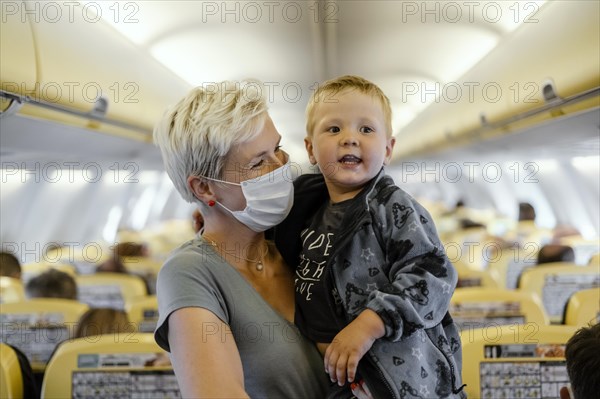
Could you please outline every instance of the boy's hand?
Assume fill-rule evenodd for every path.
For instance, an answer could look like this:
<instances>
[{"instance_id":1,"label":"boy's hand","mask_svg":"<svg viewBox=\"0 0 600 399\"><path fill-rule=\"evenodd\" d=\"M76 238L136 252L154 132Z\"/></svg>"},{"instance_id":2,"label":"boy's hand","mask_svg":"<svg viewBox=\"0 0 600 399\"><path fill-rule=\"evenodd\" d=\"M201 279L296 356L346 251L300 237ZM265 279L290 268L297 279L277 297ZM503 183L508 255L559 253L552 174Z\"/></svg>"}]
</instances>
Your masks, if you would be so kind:
<instances>
[{"instance_id":1,"label":"boy's hand","mask_svg":"<svg viewBox=\"0 0 600 399\"><path fill-rule=\"evenodd\" d=\"M325 352L324 361L325 369L333 383L337 381L340 386L344 385L346 381L353 382L355 377L358 364L359 361L370 348L375 340L383 336L385 332L385 327L380 317L370 309L366 309L354 320L340 332L336 336Z\"/></svg>"}]
</instances>

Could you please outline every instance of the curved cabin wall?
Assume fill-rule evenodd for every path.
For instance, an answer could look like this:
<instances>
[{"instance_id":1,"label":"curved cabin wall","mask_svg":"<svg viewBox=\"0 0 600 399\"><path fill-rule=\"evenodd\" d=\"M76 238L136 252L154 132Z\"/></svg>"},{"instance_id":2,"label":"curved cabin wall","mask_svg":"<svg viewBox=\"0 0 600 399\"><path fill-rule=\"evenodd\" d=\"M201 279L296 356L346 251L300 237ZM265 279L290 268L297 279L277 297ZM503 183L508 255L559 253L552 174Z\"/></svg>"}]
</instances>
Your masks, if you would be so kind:
<instances>
[{"instance_id":1,"label":"curved cabin wall","mask_svg":"<svg viewBox=\"0 0 600 399\"><path fill-rule=\"evenodd\" d=\"M93 108L97 97L101 95L108 100L108 110L104 117L133 125L146 134L109 125L30 105L24 106L18 113L75 126L150 141L153 125L169 104L173 104L189 89L189 85L151 57L148 53L129 42L116 31L90 12L84 13L82 4L52 2L51 7L43 2L13 2L10 9L3 6L3 12L0 36L2 45L0 57L1 67L0 86L4 90L89 113Z\"/></svg>"},{"instance_id":2,"label":"curved cabin wall","mask_svg":"<svg viewBox=\"0 0 600 399\"><path fill-rule=\"evenodd\" d=\"M596 1L551 1L544 5L529 23L525 23L458 81L447 86L445 96L443 91L439 102L433 103L413 121L402 130L398 137L402 145L396 146L395 159L404 159L435 152L445 148L508 133L522 127L529 126L554 117L599 105L597 96L574 106L565 107L559 112L549 112L500 128L487 131L476 131L482 126L479 115L483 114L488 122L498 121L543 106L542 85L549 80L553 81L559 97L565 98L600 86L600 3ZM457 99L455 88L462 88L462 95Z\"/></svg>"}]
</instances>

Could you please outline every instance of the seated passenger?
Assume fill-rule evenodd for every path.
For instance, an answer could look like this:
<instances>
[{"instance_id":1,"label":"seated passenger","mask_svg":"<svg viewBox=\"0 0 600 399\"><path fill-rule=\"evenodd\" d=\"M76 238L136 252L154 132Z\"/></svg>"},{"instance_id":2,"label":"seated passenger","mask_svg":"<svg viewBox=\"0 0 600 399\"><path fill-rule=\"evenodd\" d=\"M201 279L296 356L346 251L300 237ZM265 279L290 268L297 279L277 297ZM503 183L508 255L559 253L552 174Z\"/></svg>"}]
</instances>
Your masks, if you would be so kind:
<instances>
[{"instance_id":1,"label":"seated passenger","mask_svg":"<svg viewBox=\"0 0 600 399\"><path fill-rule=\"evenodd\" d=\"M81 316L77 325L73 338L82 338L108 334L116 334L116 336L122 333L128 334L138 330L137 326L130 322L126 312L111 308L94 308L89 310ZM164 353L157 353L155 357L147 361L144 365L146 367L170 366L171 364L168 354Z\"/></svg>"},{"instance_id":2,"label":"seated passenger","mask_svg":"<svg viewBox=\"0 0 600 399\"><path fill-rule=\"evenodd\" d=\"M10 277L12 278L21 279L21 266L19 260L12 254L8 252L0 252L0 276Z\"/></svg>"},{"instance_id":3,"label":"seated passenger","mask_svg":"<svg viewBox=\"0 0 600 399\"><path fill-rule=\"evenodd\" d=\"M535 221L536 215L535 209L534 208L530 203L526 202L522 202L520 203L519 204L519 213L518 220L521 221Z\"/></svg>"},{"instance_id":4,"label":"seated passenger","mask_svg":"<svg viewBox=\"0 0 600 399\"><path fill-rule=\"evenodd\" d=\"M543 245L537 255L537 261L536 265L543 265L551 263L562 262L569 262L573 263L575 260L575 254L572 248L568 246L563 245L551 244ZM517 288L521 288L521 278L522 274L520 274L517 280Z\"/></svg>"},{"instance_id":5,"label":"seated passenger","mask_svg":"<svg viewBox=\"0 0 600 399\"><path fill-rule=\"evenodd\" d=\"M149 252L148 247L144 243L125 242L114 245L112 256L104 262L96 267L96 272L129 273L123 262L123 257L149 257Z\"/></svg>"},{"instance_id":6,"label":"seated passenger","mask_svg":"<svg viewBox=\"0 0 600 399\"><path fill-rule=\"evenodd\" d=\"M580 328L569 340L566 345L565 355L567 372L571 383L571 393L567 387L560 388L560 399L586 399L598 397L598 383L600 380L600 322L592 326Z\"/></svg>"},{"instance_id":7,"label":"seated passenger","mask_svg":"<svg viewBox=\"0 0 600 399\"><path fill-rule=\"evenodd\" d=\"M78 292L76 283L73 277L66 273L53 269L51 269L29 280L25 287L25 291L27 298L59 298L77 300Z\"/></svg>"},{"instance_id":8,"label":"seated passenger","mask_svg":"<svg viewBox=\"0 0 600 399\"><path fill-rule=\"evenodd\" d=\"M461 229L478 228L487 228L484 224L476 222L472 220L467 218L464 218L459 220L459 224Z\"/></svg>"},{"instance_id":9,"label":"seated passenger","mask_svg":"<svg viewBox=\"0 0 600 399\"><path fill-rule=\"evenodd\" d=\"M96 272L103 272L124 273L128 272L123 263L122 257L149 257L149 252L148 247L144 243L124 242L115 245L112 255L108 260L97 266Z\"/></svg>"},{"instance_id":10,"label":"seated passenger","mask_svg":"<svg viewBox=\"0 0 600 399\"><path fill-rule=\"evenodd\" d=\"M149 250L146 244L142 243L127 242L123 242L116 245L114 249L115 255L119 257L149 257Z\"/></svg>"},{"instance_id":11,"label":"seated passenger","mask_svg":"<svg viewBox=\"0 0 600 399\"><path fill-rule=\"evenodd\" d=\"M537 264L542 264L558 262L575 262L575 255L574 250L570 246L554 244L549 244L543 246L538 253Z\"/></svg>"},{"instance_id":12,"label":"seated passenger","mask_svg":"<svg viewBox=\"0 0 600 399\"><path fill-rule=\"evenodd\" d=\"M553 237L553 234L552 230L539 226L536 222L537 217L535 208L529 203L525 202L520 202L518 208L518 222L506 235L506 240L513 242L518 246L524 249L530 247L531 245L535 245L539 248L541 246L551 242Z\"/></svg>"},{"instance_id":13,"label":"seated passenger","mask_svg":"<svg viewBox=\"0 0 600 399\"><path fill-rule=\"evenodd\" d=\"M116 255L112 256L107 260L96 267L96 272L103 273L101 272L108 273L128 273L127 269L123 264L121 258Z\"/></svg>"},{"instance_id":14,"label":"seated passenger","mask_svg":"<svg viewBox=\"0 0 600 399\"><path fill-rule=\"evenodd\" d=\"M141 257L148 257L148 252L147 247L143 244L137 244L129 242L119 244L114 248L112 256L104 262L96 266L96 273L113 273L130 274L138 277L142 279L146 287L146 292L151 295L155 294L156 277L147 273L132 273L127 268L122 257L124 256Z\"/></svg>"},{"instance_id":15,"label":"seated passenger","mask_svg":"<svg viewBox=\"0 0 600 399\"><path fill-rule=\"evenodd\" d=\"M80 318L75 331L74 338L80 338L106 334L130 333L136 330L135 326L130 322L125 311L111 308L93 308L84 313Z\"/></svg>"}]
</instances>

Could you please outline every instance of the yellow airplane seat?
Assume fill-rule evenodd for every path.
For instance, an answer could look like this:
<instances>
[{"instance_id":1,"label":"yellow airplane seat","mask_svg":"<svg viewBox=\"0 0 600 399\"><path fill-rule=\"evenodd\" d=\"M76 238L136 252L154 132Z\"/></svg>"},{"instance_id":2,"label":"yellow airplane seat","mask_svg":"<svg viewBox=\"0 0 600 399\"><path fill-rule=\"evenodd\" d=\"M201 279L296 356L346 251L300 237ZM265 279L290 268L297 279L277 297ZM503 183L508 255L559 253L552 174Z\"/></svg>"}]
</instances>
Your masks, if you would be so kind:
<instances>
[{"instance_id":1,"label":"yellow airplane seat","mask_svg":"<svg viewBox=\"0 0 600 399\"><path fill-rule=\"evenodd\" d=\"M517 223L513 230L509 231L504 238L505 238L510 242L517 242L521 247L525 247L529 245L533 245L540 247L551 242L553 235L552 230L539 227L534 221L524 220Z\"/></svg>"},{"instance_id":2,"label":"yellow airplane seat","mask_svg":"<svg viewBox=\"0 0 600 399\"><path fill-rule=\"evenodd\" d=\"M528 293L499 289L475 287L471 288L460 288L456 289L451 299L450 308L450 313L460 329L471 328L481 328L491 325L509 325L534 323L538 325L548 325L548 319L543 310L542 306L532 294Z\"/></svg>"},{"instance_id":3,"label":"yellow airplane seat","mask_svg":"<svg viewBox=\"0 0 600 399\"><path fill-rule=\"evenodd\" d=\"M126 269L131 273L140 274L150 274L157 275L159 271L163 264L163 261L158 261L152 258L146 257L138 257L128 256L126 257L122 257L121 260Z\"/></svg>"},{"instance_id":4,"label":"yellow airplane seat","mask_svg":"<svg viewBox=\"0 0 600 399\"><path fill-rule=\"evenodd\" d=\"M10 277L0 276L0 303L2 304L22 301L25 300L25 293L23 284L21 280L14 278Z\"/></svg>"},{"instance_id":5,"label":"yellow airplane seat","mask_svg":"<svg viewBox=\"0 0 600 399\"><path fill-rule=\"evenodd\" d=\"M471 227L453 232L445 237L443 244L450 256L453 263L459 263L475 270L481 270L485 268L485 263L486 250L490 248L493 244L488 238L487 228L483 227Z\"/></svg>"},{"instance_id":6,"label":"yellow airplane seat","mask_svg":"<svg viewBox=\"0 0 600 399\"><path fill-rule=\"evenodd\" d=\"M519 278L523 271L531 267L537 266L537 254L539 251L539 247L535 245L530 245L523 249L511 248L502 249L501 253L496 257L490 259L488 263L488 270L498 283L501 288L512 289L516 289Z\"/></svg>"},{"instance_id":7,"label":"yellow airplane seat","mask_svg":"<svg viewBox=\"0 0 600 399\"><path fill-rule=\"evenodd\" d=\"M600 287L589 289L577 292L570 297L567 303L565 314L565 324L568 325L580 327L587 326L590 324L600 323Z\"/></svg>"},{"instance_id":8,"label":"yellow airplane seat","mask_svg":"<svg viewBox=\"0 0 600 399\"><path fill-rule=\"evenodd\" d=\"M2 304L0 316L0 340L18 348L26 355L34 371L43 371L51 355L58 344L72 337L80 317L88 310L88 306L77 301L64 299L48 298L38 298L14 303Z\"/></svg>"},{"instance_id":9,"label":"yellow airplane seat","mask_svg":"<svg viewBox=\"0 0 600 399\"><path fill-rule=\"evenodd\" d=\"M490 272L486 270L475 270L460 264L454 264L458 274L457 288L474 287L499 288L498 283Z\"/></svg>"},{"instance_id":10,"label":"yellow airplane seat","mask_svg":"<svg viewBox=\"0 0 600 399\"><path fill-rule=\"evenodd\" d=\"M169 398L180 397L177 381L165 352L155 342L152 333L127 333L99 335L76 339L63 343L57 350L46 369L42 386L42 398L65 398L88 397L108 398L112 397L135 398Z\"/></svg>"},{"instance_id":11,"label":"yellow airplane seat","mask_svg":"<svg viewBox=\"0 0 600 399\"><path fill-rule=\"evenodd\" d=\"M566 343L577 329L571 326L547 326L530 323L523 325L489 326L479 329L466 329L461 332L463 363L462 376L468 398L496 399L501 398L559 398L559 392L561 387L569 384L564 355Z\"/></svg>"},{"instance_id":12,"label":"yellow airplane seat","mask_svg":"<svg viewBox=\"0 0 600 399\"><path fill-rule=\"evenodd\" d=\"M126 306L126 313L127 311L129 321L135 324L139 332L153 332L156 327L158 319L158 305L156 296L149 296L136 299L129 302Z\"/></svg>"},{"instance_id":13,"label":"yellow airplane seat","mask_svg":"<svg viewBox=\"0 0 600 399\"><path fill-rule=\"evenodd\" d=\"M23 379L20 364L15 351L10 346L0 343L0 399L18 399L23 398Z\"/></svg>"},{"instance_id":14,"label":"yellow airplane seat","mask_svg":"<svg viewBox=\"0 0 600 399\"><path fill-rule=\"evenodd\" d=\"M162 260L158 260L154 258L144 257L122 257L121 260L123 264L129 273L141 277L145 282L148 290L148 294L153 295L156 293L156 282L158 273L164 262Z\"/></svg>"},{"instance_id":15,"label":"yellow airplane seat","mask_svg":"<svg viewBox=\"0 0 600 399\"><path fill-rule=\"evenodd\" d=\"M575 263L580 264L586 264L590 263L594 256L600 252L600 238L586 239L580 236L568 236L560 239L560 244L569 246L574 249L575 257Z\"/></svg>"},{"instance_id":16,"label":"yellow airplane seat","mask_svg":"<svg viewBox=\"0 0 600 399\"><path fill-rule=\"evenodd\" d=\"M125 309L126 302L147 295L147 289L141 277L127 274L115 273L96 273L98 274L80 275L76 277L76 281L78 288L78 300L87 304L91 307L105 307L119 309Z\"/></svg>"},{"instance_id":17,"label":"yellow airplane seat","mask_svg":"<svg viewBox=\"0 0 600 399\"><path fill-rule=\"evenodd\" d=\"M526 270L521 277L519 290L535 294L543 305L545 311L549 318L551 323L561 323L563 319L563 314L567 303L569 299L574 293L587 289L600 287L600 266L578 266L573 264L556 263L539 266Z\"/></svg>"}]
</instances>

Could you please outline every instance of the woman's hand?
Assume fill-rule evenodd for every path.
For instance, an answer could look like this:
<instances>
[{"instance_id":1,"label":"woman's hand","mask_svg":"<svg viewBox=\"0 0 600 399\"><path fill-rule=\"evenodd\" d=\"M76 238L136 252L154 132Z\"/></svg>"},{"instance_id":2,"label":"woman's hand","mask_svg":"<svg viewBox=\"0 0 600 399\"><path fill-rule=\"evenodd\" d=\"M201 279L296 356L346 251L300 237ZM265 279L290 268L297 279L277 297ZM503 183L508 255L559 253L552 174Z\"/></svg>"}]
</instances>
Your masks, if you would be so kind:
<instances>
[{"instance_id":1,"label":"woman's hand","mask_svg":"<svg viewBox=\"0 0 600 399\"><path fill-rule=\"evenodd\" d=\"M361 380L359 383L353 383L350 385L352 393L356 396L357 399L373 399L372 395L365 382Z\"/></svg>"}]
</instances>

